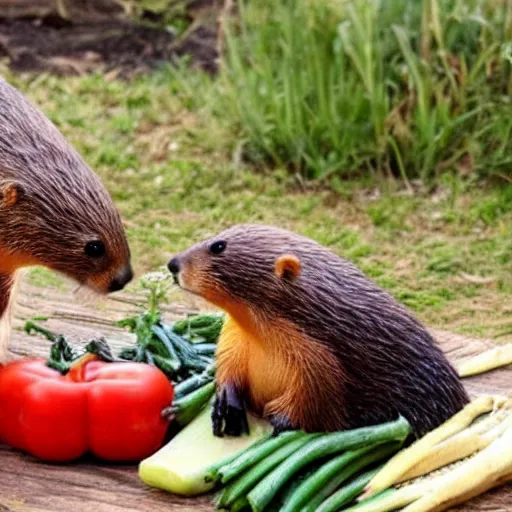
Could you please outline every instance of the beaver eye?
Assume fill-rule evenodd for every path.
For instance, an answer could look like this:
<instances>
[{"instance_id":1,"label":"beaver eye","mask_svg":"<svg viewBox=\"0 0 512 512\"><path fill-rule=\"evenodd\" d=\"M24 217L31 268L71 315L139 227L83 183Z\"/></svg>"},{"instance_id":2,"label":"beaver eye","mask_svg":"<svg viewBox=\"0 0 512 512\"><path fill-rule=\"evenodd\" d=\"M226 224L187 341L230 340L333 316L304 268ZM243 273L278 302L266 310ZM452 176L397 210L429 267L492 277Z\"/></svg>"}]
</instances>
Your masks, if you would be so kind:
<instances>
[{"instance_id":1,"label":"beaver eye","mask_svg":"<svg viewBox=\"0 0 512 512\"><path fill-rule=\"evenodd\" d=\"M99 258L105 255L106 250L103 242L99 241L91 241L86 244L84 252L88 257L93 258Z\"/></svg>"},{"instance_id":2,"label":"beaver eye","mask_svg":"<svg viewBox=\"0 0 512 512\"><path fill-rule=\"evenodd\" d=\"M210 252L215 255L219 255L220 254L225 250L227 243L224 241L219 241L212 243L209 248Z\"/></svg>"}]
</instances>

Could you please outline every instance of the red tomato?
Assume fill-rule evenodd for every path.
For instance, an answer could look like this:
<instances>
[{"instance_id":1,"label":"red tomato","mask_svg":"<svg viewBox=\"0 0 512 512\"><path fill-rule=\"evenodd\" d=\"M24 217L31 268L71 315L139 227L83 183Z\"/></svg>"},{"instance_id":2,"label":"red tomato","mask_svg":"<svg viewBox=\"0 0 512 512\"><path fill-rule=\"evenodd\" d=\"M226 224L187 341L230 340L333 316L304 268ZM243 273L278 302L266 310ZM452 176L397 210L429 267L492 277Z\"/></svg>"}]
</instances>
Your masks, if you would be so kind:
<instances>
[{"instance_id":1,"label":"red tomato","mask_svg":"<svg viewBox=\"0 0 512 512\"><path fill-rule=\"evenodd\" d=\"M88 361L74 368L65 376L46 366L43 360L25 359L11 363L0 369L0 440L15 448L23 450L41 459L49 461L70 461L90 452L102 459L112 461L137 461L147 457L157 450L162 444L168 424L161 416L162 409L170 404L173 398L173 386L160 370L142 363L107 363L99 361Z\"/></svg>"}]
</instances>

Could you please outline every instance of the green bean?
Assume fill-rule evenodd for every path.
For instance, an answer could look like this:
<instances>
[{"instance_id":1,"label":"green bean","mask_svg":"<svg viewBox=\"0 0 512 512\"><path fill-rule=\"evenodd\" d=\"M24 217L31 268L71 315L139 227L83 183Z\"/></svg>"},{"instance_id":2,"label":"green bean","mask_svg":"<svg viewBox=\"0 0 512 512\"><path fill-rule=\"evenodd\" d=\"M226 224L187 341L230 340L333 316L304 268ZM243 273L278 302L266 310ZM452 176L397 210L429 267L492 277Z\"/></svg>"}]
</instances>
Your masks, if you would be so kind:
<instances>
[{"instance_id":1,"label":"green bean","mask_svg":"<svg viewBox=\"0 0 512 512\"><path fill-rule=\"evenodd\" d=\"M189 334L193 331L196 331L202 328L208 328L219 323L223 324L224 314L213 313L215 314L209 314L191 315L185 319L175 321L172 326L173 331L180 335Z\"/></svg>"},{"instance_id":2,"label":"green bean","mask_svg":"<svg viewBox=\"0 0 512 512\"><path fill-rule=\"evenodd\" d=\"M165 373L173 378L174 378L176 373L181 369L181 364L177 361L171 358L163 357L153 353L153 358L156 365L159 368ZM148 352L150 351L145 351Z\"/></svg>"},{"instance_id":3,"label":"green bean","mask_svg":"<svg viewBox=\"0 0 512 512\"><path fill-rule=\"evenodd\" d=\"M280 512L282 508L295 491L302 483L305 480L318 470L323 461L314 463L308 466L295 475L293 479L286 483L285 485L275 497L270 504L268 508L269 511Z\"/></svg>"},{"instance_id":4,"label":"green bean","mask_svg":"<svg viewBox=\"0 0 512 512\"><path fill-rule=\"evenodd\" d=\"M401 443L388 443L382 446L371 445L363 447L359 449L348 451L330 460L320 467L318 471L313 474L300 485L282 508L282 512L292 512L298 510L307 505L306 510L315 512L316 508L344 481L368 464L375 461L389 456L397 451Z\"/></svg>"},{"instance_id":5,"label":"green bean","mask_svg":"<svg viewBox=\"0 0 512 512\"><path fill-rule=\"evenodd\" d=\"M209 326L195 329L190 332L193 337L192 342L194 342L194 339L202 339L206 342L211 343L215 343L217 342L223 327L223 318L220 318Z\"/></svg>"},{"instance_id":6,"label":"green bean","mask_svg":"<svg viewBox=\"0 0 512 512\"><path fill-rule=\"evenodd\" d=\"M377 510L382 511L400 510L410 503L415 500L407 496L403 500L401 495L397 501L396 497L399 496L399 490L393 488L389 488L346 509L346 512L372 512Z\"/></svg>"},{"instance_id":7,"label":"green bean","mask_svg":"<svg viewBox=\"0 0 512 512\"><path fill-rule=\"evenodd\" d=\"M215 386L214 381L209 383L178 400L174 401L171 407L163 411L163 415L173 415L177 423L181 426L185 426L193 420L203 408L214 394Z\"/></svg>"},{"instance_id":8,"label":"green bean","mask_svg":"<svg viewBox=\"0 0 512 512\"><path fill-rule=\"evenodd\" d=\"M319 512L336 512L343 506L352 501L363 492L364 488L383 466L382 465L360 475L348 484L335 492L328 498L315 508L314 511ZM309 512L309 508L305 510Z\"/></svg>"},{"instance_id":9,"label":"green bean","mask_svg":"<svg viewBox=\"0 0 512 512\"><path fill-rule=\"evenodd\" d=\"M317 509L329 495L335 491L340 485L362 469L384 459L387 459L397 451L398 451L401 445L400 443L389 444L379 446L375 450L363 455L337 474L335 474L316 493L310 497L308 506L303 511L316 512Z\"/></svg>"},{"instance_id":10,"label":"green bean","mask_svg":"<svg viewBox=\"0 0 512 512\"><path fill-rule=\"evenodd\" d=\"M258 482L262 477L289 457L304 445L316 437L316 434L303 435L286 444L258 462L257 464L242 475L224 490L219 502L223 506L229 506L242 496Z\"/></svg>"},{"instance_id":11,"label":"green bean","mask_svg":"<svg viewBox=\"0 0 512 512\"><path fill-rule=\"evenodd\" d=\"M167 338L174 347L179 355L181 360L186 367L197 370L204 370L207 364L200 357L195 351L192 345L187 340L173 332L170 327L164 324L160 324L160 326L164 331Z\"/></svg>"},{"instance_id":12,"label":"green bean","mask_svg":"<svg viewBox=\"0 0 512 512\"><path fill-rule=\"evenodd\" d=\"M244 471L269 455L282 446L296 439L300 439L304 437L305 433L301 431L286 431L275 437L270 437L264 444L250 447L242 453L232 462L219 468L218 474L223 485Z\"/></svg>"},{"instance_id":13,"label":"green bean","mask_svg":"<svg viewBox=\"0 0 512 512\"><path fill-rule=\"evenodd\" d=\"M248 499L254 512L261 512L270 502L282 486L296 473L303 467L321 457L336 454L348 449L352 449L371 444L395 440L403 441L410 432L410 425L402 416L398 420L380 425L327 434L308 443L303 449L298 451L272 471L255 486L248 494Z\"/></svg>"},{"instance_id":14,"label":"green bean","mask_svg":"<svg viewBox=\"0 0 512 512\"><path fill-rule=\"evenodd\" d=\"M216 345L213 343L199 343L193 345L194 349L197 354L204 355L210 355L214 354L216 349Z\"/></svg>"},{"instance_id":15,"label":"green bean","mask_svg":"<svg viewBox=\"0 0 512 512\"><path fill-rule=\"evenodd\" d=\"M241 453L237 453L227 457L216 463L210 466L207 470L204 478L206 483L213 482L218 482L222 476L219 473L219 469L230 464L248 451L252 451L253 449L258 447L267 442L271 437L271 433L263 437L252 444L248 447Z\"/></svg>"},{"instance_id":16,"label":"green bean","mask_svg":"<svg viewBox=\"0 0 512 512\"><path fill-rule=\"evenodd\" d=\"M154 357L148 349L145 353L146 361L148 365L152 366L156 366L155 362Z\"/></svg>"},{"instance_id":17,"label":"green bean","mask_svg":"<svg viewBox=\"0 0 512 512\"><path fill-rule=\"evenodd\" d=\"M195 390L212 381L213 381L214 377L215 368L213 363L206 368L204 372L192 376L181 382L174 387L175 398L180 398L185 395Z\"/></svg>"},{"instance_id":18,"label":"green bean","mask_svg":"<svg viewBox=\"0 0 512 512\"><path fill-rule=\"evenodd\" d=\"M167 351L170 358L179 362L181 367L181 362L177 352L175 348L169 340L165 332L160 326L154 325L152 327L152 331L161 342Z\"/></svg>"},{"instance_id":19,"label":"green bean","mask_svg":"<svg viewBox=\"0 0 512 512\"><path fill-rule=\"evenodd\" d=\"M236 502L232 504L230 508L230 512L238 512L245 509L249 509L250 511L250 506L248 501L246 497L242 495Z\"/></svg>"}]
</instances>

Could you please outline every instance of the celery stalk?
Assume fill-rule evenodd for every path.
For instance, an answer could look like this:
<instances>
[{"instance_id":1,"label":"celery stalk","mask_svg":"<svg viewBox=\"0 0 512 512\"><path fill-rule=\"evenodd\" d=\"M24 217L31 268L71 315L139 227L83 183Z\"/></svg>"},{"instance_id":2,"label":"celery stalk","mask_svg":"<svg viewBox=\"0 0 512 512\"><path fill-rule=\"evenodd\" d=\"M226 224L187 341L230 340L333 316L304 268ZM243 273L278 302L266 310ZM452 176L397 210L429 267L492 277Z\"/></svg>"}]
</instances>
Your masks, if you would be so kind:
<instances>
[{"instance_id":1,"label":"celery stalk","mask_svg":"<svg viewBox=\"0 0 512 512\"><path fill-rule=\"evenodd\" d=\"M215 483L211 482L205 482L205 475L212 465L219 461L242 451L273 431L269 423L248 414L250 434L239 437L213 437L210 417L212 408L207 407L185 428L181 431L165 446L153 455L141 462L139 466L139 477L149 486L160 488L179 495L191 496L208 492L214 487Z\"/></svg>"}]
</instances>

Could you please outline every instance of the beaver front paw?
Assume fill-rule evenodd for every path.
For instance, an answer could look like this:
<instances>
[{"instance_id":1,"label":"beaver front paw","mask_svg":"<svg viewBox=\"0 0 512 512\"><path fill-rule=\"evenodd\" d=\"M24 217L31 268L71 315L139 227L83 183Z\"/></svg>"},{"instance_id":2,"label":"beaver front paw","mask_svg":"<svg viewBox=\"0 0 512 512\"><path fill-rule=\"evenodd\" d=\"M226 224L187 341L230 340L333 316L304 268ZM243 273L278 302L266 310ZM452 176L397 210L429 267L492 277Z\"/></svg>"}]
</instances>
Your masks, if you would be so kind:
<instances>
[{"instance_id":1,"label":"beaver front paw","mask_svg":"<svg viewBox=\"0 0 512 512\"><path fill-rule=\"evenodd\" d=\"M282 432L292 430L297 430L297 427L293 425L290 419L286 415L280 414L274 414L268 418L270 423L273 427L272 436L276 436Z\"/></svg>"},{"instance_id":2,"label":"beaver front paw","mask_svg":"<svg viewBox=\"0 0 512 512\"><path fill-rule=\"evenodd\" d=\"M248 421L243 399L235 385L229 383L224 385L218 390L213 407L212 416L212 420L213 434L218 437L225 435L232 436L239 436L245 433L249 433Z\"/></svg>"}]
</instances>

